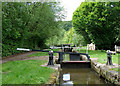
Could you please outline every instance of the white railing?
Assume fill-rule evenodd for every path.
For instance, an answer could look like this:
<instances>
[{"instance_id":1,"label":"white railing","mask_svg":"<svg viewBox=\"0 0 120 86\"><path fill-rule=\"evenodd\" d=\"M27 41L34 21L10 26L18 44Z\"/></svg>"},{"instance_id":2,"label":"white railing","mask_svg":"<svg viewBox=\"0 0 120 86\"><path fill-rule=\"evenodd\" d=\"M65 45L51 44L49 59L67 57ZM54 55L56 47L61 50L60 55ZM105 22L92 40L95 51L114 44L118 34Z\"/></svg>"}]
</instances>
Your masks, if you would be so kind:
<instances>
[{"instance_id":1,"label":"white railing","mask_svg":"<svg viewBox=\"0 0 120 86\"><path fill-rule=\"evenodd\" d=\"M19 48L17 48L17 50L26 51L31 51L31 49Z\"/></svg>"}]
</instances>

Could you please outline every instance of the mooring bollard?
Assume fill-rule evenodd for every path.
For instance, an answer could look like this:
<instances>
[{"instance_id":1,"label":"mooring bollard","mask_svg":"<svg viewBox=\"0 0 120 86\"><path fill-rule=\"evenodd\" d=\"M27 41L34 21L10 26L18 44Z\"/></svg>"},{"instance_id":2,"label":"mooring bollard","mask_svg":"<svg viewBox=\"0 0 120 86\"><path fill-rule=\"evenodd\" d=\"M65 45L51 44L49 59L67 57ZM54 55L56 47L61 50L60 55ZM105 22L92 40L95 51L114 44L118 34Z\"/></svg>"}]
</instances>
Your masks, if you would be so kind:
<instances>
[{"instance_id":1,"label":"mooring bollard","mask_svg":"<svg viewBox=\"0 0 120 86\"><path fill-rule=\"evenodd\" d=\"M49 59L48 66L54 66L53 59L53 51L51 51L53 50L49 51L48 55L49 53Z\"/></svg>"},{"instance_id":2,"label":"mooring bollard","mask_svg":"<svg viewBox=\"0 0 120 86\"><path fill-rule=\"evenodd\" d=\"M116 53L109 50L107 50L107 61L106 65L113 65L112 60L112 54L116 55L114 54Z\"/></svg>"}]
</instances>

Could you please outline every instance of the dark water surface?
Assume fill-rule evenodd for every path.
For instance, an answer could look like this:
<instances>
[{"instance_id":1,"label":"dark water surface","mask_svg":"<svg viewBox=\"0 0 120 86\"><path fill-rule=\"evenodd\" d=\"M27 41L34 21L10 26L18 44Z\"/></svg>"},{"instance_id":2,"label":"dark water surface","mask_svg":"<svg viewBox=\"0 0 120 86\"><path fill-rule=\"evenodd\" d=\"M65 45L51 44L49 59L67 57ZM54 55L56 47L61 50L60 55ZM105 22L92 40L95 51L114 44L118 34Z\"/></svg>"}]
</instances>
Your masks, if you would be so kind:
<instances>
[{"instance_id":1,"label":"dark water surface","mask_svg":"<svg viewBox=\"0 0 120 86\"><path fill-rule=\"evenodd\" d=\"M85 85L92 84L105 84L105 83L104 79L100 78L96 72L90 68L82 68L78 69L72 68L74 69L68 68L63 68L60 72L60 84L64 85L71 86L74 84L87 84ZM67 85L68 84L70 85Z\"/></svg>"}]
</instances>

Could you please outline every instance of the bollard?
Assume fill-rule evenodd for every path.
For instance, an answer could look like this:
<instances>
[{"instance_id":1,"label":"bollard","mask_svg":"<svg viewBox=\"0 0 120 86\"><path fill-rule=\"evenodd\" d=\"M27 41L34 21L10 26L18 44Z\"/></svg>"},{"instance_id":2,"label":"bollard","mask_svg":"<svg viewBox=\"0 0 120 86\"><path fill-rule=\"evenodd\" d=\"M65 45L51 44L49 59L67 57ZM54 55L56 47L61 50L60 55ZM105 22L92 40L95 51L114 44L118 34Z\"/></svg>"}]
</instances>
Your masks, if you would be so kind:
<instances>
[{"instance_id":1,"label":"bollard","mask_svg":"<svg viewBox=\"0 0 120 86\"><path fill-rule=\"evenodd\" d=\"M49 59L48 66L54 66L53 59L53 51L51 51L53 50L49 51L48 55L49 53Z\"/></svg>"},{"instance_id":2,"label":"bollard","mask_svg":"<svg viewBox=\"0 0 120 86\"><path fill-rule=\"evenodd\" d=\"M116 55L115 54L115 52L111 52L110 50L107 50L107 61L106 65L113 65L112 60L112 54Z\"/></svg>"}]
</instances>

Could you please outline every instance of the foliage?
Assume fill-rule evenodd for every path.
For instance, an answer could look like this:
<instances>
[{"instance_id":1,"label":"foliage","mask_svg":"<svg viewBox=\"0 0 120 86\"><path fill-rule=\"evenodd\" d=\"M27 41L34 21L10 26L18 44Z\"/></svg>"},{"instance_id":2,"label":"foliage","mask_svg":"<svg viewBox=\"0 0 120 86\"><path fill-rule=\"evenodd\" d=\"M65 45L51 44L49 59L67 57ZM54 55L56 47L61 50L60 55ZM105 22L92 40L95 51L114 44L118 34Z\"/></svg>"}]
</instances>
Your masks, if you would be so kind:
<instances>
[{"instance_id":1,"label":"foliage","mask_svg":"<svg viewBox=\"0 0 120 86\"><path fill-rule=\"evenodd\" d=\"M72 28L72 21L62 21L61 23L61 27L67 31Z\"/></svg>"},{"instance_id":2,"label":"foliage","mask_svg":"<svg viewBox=\"0 0 120 86\"><path fill-rule=\"evenodd\" d=\"M75 32L74 28L70 28L72 29L68 29L70 30L68 31L64 34L63 43L69 44L72 43L75 45L79 46L79 45L84 43L84 40L82 36L78 34L76 34L76 30Z\"/></svg>"},{"instance_id":3,"label":"foliage","mask_svg":"<svg viewBox=\"0 0 120 86\"><path fill-rule=\"evenodd\" d=\"M47 39L52 37L58 34L59 34L59 30L58 23L55 21L61 19L61 16L56 14L60 13L61 9L62 10L59 6L57 2L43 2L45 3L37 2L3 2L2 9L3 12L2 17L2 40L3 44L2 45L3 49L2 54L4 56L6 56L14 54L19 53L16 49L18 47L31 48L38 49L36 48L41 48L41 49L45 47L46 46L45 43Z\"/></svg>"},{"instance_id":4,"label":"foliage","mask_svg":"<svg viewBox=\"0 0 120 86\"><path fill-rule=\"evenodd\" d=\"M2 84L41 84L45 83L44 84L48 81L50 76L54 71L53 69L45 67L44 67L39 66L46 62L47 61L37 60L25 60L23 61L13 61L2 64L2 73L3 71L2 78Z\"/></svg>"},{"instance_id":5,"label":"foliage","mask_svg":"<svg viewBox=\"0 0 120 86\"><path fill-rule=\"evenodd\" d=\"M59 32L58 30L59 34L55 35L56 36L48 37L50 38L46 40L46 45L49 46L54 45L58 45L62 44L62 40L64 35L66 31L62 28L59 28Z\"/></svg>"},{"instance_id":6,"label":"foliage","mask_svg":"<svg viewBox=\"0 0 120 86\"><path fill-rule=\"evenodd\" d=\"M60 33L52 37L48 37L50 38L46 40L46 45L50 46L53 45L59 45L63 44L63 40L62 42L64 35L65 33L66 35L66 32L70 30L72 27L72 21L59 21L57 22L59 27L60 27L58 31Z\"/></svg>"},{"instance_id":7,"label":"foliage","mask_svg":"<svg viewBox=\"0 0 120 86\"><path fill-rule=\"evenodd\" d=\"M115 44L119 45L120 43L120 26L119 22L120 18L119 11L120 13L120 2L83 2L76 10L73 15L73 26L78 33L83 35L85 40L86 40L87 44L88 43L92 42L95 43L97 48L100 49L111 49L113 46L113 49Z\"/></svg>"}]
</instances>

